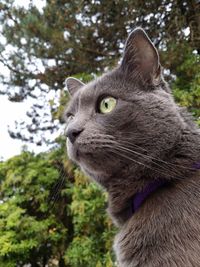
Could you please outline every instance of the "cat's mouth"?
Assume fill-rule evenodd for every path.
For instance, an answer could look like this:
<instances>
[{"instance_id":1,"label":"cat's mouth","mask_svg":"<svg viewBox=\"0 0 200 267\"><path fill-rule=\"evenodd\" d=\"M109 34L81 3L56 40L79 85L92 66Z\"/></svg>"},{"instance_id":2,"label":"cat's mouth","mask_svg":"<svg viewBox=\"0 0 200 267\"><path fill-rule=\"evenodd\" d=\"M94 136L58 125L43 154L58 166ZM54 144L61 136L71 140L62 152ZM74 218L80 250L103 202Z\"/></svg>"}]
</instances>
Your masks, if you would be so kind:
<instances>
[{"instance_id":1,"label":"cat's mouth","mask_svg":"<svg viewBox=\"0 0 200 267\"><path fill-rule=\"evenodd\" d=\"M79 148L75 145L72 145L70 141L68 139L67 142L67 149L68 155L71 160L76 162L79 163L80 159L80 152Z\"/></svg>"},{"instance_id":2,"label":"cat's mouth","mask_svg":"<svg viewBox=\"0 0 200 267\"><path fill-rule=\"evenodd\" d=\"M95 155L99 153L93 149L90 149L90 148L79 143L72 144L68 139L67 141L67 147L68 155L71 159L72 160L78 163L79 163L83 160L88 159L95 158Z\"/></svg>"}]
</instances>

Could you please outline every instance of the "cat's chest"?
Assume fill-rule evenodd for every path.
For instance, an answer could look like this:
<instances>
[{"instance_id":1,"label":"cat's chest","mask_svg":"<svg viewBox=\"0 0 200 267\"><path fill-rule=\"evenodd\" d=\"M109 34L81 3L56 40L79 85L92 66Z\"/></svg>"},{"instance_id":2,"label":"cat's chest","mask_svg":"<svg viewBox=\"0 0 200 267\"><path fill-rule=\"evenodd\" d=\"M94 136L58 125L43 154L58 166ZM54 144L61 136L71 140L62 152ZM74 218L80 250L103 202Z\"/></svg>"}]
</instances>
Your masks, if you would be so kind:
<instances>
[{"instance_id":1,"label":"cat's chest","mask_svg":"<svg viewBox=\"0 0 200 267\"><path fill-rule=\"evenodd\" d=\"M155 228L144 228L143 226L139 227L131 226L122 229L115 238L114 247L118 262L118 267L159 267L163 266L168 267L194 267L200 266L200 217L197 223L197 220L195 226L191 224L191 227L185 227L183 223L174 222L174 225L169 225L170 229L161 231Z\"/></svg>"}]
</instances>

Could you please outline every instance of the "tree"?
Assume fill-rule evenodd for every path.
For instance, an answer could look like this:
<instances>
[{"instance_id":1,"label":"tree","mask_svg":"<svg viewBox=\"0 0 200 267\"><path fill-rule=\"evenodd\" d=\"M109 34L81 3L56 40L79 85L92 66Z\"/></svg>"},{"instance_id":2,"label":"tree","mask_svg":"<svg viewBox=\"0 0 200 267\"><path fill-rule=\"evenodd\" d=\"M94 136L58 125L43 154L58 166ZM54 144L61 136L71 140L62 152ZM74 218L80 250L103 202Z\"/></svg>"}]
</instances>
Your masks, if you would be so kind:
<instances>
[{"instance_id":1,"label":"tree","mask_svg":"<svg viewBox=\"0 0 200 267\"><path fill-rule=\"evenodd\" d=\"M0 169L0 190L1 194L0 215L1 234L0 235L0 266L22 266L29 263L33 266L45 266L46 263L57 260L61 265L62 259L62 255L65 245L70 239L70 235L67 231L70 225L70 219L66 212L67 206L67 200L66 196L61 198L56 205L61 206L57 212L50 210L51 206L48 202L51 191L54 186L61 175L56 164L56 157L61 153L57 151L49 154L42 154L35 156L29 152L24 152L19 156L17 156L1 164Z\"/></svg>"},{"instance_id":2,"label":"tree","mask_svg":"<svg viewBox=\"0 0 200 267\"><path fill-rule=\"evenodd\" d=\"M190 92L197 91L192 84L199 83L199 79L193 77L192 71L198 72L198 66L200 50L200 31L199 27L200 9L200 3L194 0L158 1L97 1L88 1L48 0L42 12L41 12L31 3L28 10L22 7L16 7L13 0L6 1L2 0L0 6L0 18L2 26L2 34L5 39L0 48L1 52L0 61L10 70L10 75L6 78L1 76L1 81L8 87L0 93L6 93L12 101L24 101L28 98L35 99L31 111L26 114L31 120L26 124L18 123L16 131L10 130L11 137L33 142L49 141L44 132L56 130L60 127L59 121L49 114L56 113L59 105L53 98L50 102L47 98L49 90L56 92L58 97L64 86L64 80L68 76L84 73L89 74L101 72L115 65L122 54L122 48L128 33L137 25L145 28L161 52L161 61L168 70L167 78L172 83L175 88L184 82L184 88L178 88L179 94L184 94L186 87L191 87ZM189 108L197 110L200 106L196 101L190 100ZM187 66L187 71L183 70L180 66ZM41 101L38 105L38 95L41 95ZM183 103L179 96L175 98ZM40 135L39 141L35 136ZM190 56L193 58L187 63ZM44 115L40 114L42 109Z\"/></svg>"}]
</instances>

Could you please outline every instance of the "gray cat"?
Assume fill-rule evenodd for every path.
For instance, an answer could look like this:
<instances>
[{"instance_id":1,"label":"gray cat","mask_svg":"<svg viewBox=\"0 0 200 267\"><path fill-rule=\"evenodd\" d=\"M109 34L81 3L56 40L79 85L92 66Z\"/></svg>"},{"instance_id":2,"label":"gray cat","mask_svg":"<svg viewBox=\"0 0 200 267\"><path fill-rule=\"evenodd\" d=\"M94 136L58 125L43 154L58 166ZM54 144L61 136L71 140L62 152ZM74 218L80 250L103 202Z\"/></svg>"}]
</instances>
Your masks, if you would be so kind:
<instances>
[{"instance_id":1,"label":"gray cat","mask_svg":"<svg viewBox=\"0 0 200 267\"><path fill-rule=\"evenodd\" d=\"M114 222L120 229L115 239L114 246L118 262L120 267L185 267L200 266L200 131L193 122L191 117L186 111L175 104L169 88L162 76L158 53L156 49L146 34L141 28L137 28L130 34L126 43L122 62L116 69L85 85L77 79L68 78L66 83L71 99L66 111L67 123L67 145L69 157L80 166L82 170L105 188L109 196L109 204L108 211Z\"/></svg>"}]
</instances>

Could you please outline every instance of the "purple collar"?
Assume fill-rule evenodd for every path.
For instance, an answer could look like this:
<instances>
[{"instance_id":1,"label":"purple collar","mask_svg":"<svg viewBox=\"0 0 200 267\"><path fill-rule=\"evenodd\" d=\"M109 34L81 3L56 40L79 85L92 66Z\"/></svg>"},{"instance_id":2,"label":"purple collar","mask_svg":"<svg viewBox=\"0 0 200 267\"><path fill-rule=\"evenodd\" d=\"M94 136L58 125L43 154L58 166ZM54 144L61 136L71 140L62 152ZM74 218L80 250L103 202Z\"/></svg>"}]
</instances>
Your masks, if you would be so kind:
<instances>
[{"instance_id":1,"label":"purple collar","mask_svg":"<svg viewBox=\"0 0 200 267\"><path fill-rule=\"evenodd\" d=\"M198 163L193 164L193 168L196 169L200 169L200 162L196 162Z\"/></svg>"},{"instance_id":2,"label":"purple collar","mask_svg":"<svg viewBox=\"0 0 200 267\"><path fill-rule=\"evenodd\" d=\"M133 199L132 208L132 213L134 214L140 207L145 200L150 194L154 192L158 189L162 187L167 184L167 181L165 180L155 180L150 183L141 191L135 194Z\"/></svg>"},{"instance_id":3,"label":"purple collar","mask_svg":"<svg viewBox=\"0 0 200 267\"><path fill-rule=\"evenodd\" d=\"M165 180L156 180L151 182L142 190L142 191L135 194L133 199L132 206L132 214L133 214L139 209L142 204L147 198L150 194L156 191L156 190L161 188L168 184L169 184L169 182ZM200 162L198 162L193 165L194 170L195 169L200 169Z\"/></svg>"}]
</instances>

